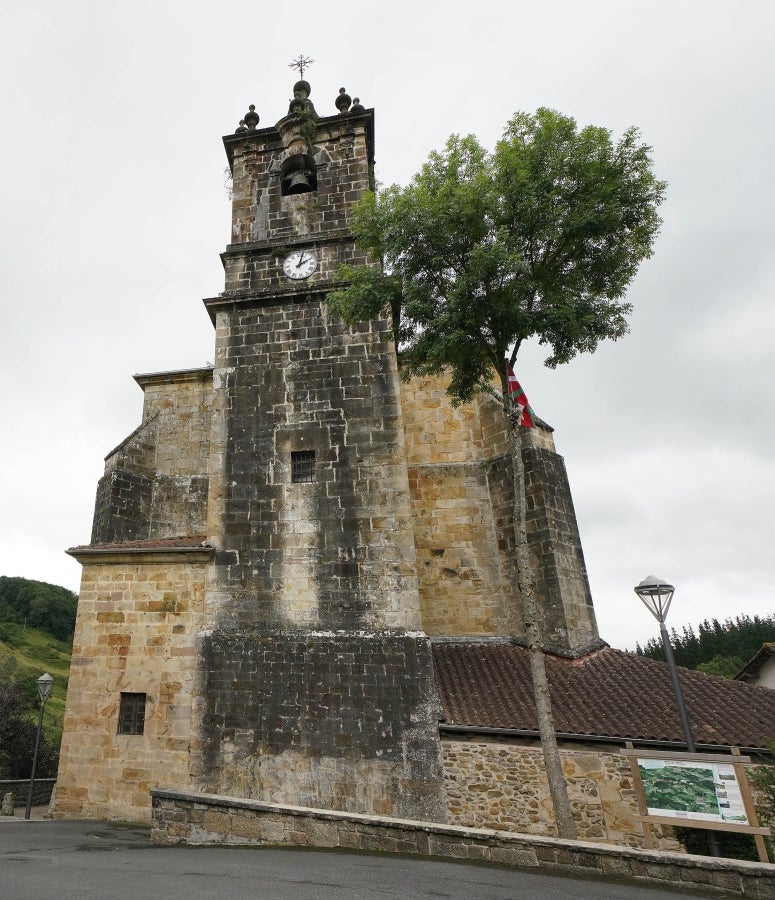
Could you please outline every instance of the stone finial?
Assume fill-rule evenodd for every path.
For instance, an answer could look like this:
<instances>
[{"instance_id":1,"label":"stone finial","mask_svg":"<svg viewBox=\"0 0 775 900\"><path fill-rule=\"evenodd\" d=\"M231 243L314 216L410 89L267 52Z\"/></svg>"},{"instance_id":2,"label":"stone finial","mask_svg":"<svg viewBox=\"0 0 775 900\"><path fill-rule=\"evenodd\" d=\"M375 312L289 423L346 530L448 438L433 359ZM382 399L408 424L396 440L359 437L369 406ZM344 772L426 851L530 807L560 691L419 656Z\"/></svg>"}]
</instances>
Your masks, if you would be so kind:
<instances>
[{"instance_id":1,"label":"stone finial","mask_svg":"<svg viewBox=\"0 0 775 900\"><path fill-rule=\"evenodd\" d=\"M311 87L308 81L301 79L294 84L293 91L295 99L304 101L308 98L311 92Z\"/></svg>"},{"instance_id":2,"label":"stone finial","mask_svg":"<svg viewBox=\"0 0 775 900\"><path fill-rule=\"evenodd\" d=\"M335 100L335 104L340 113L343 114L349 110L351 103L351 97L346 92L345 88L341 87L339 90L339 94Z\"/></svg>"},{"instance_id":3,"label":"stone finial","mask_svg":"<svg viewBox=\"0 0 775 900\"><path fill-rule=\"evenodd\" d=\"M248 130L244 119L241 119L238 127L235 131L236 134L247 132Z\"/></svg>"},{"instance_id":4,"label":"stone finial","mask_svg":"<svg viewBox=\"0 0 775 900\"><path fill-rule=\"evenodd\" d=\"M356 96L353 101L353 105L352 106L351 111L355 112L356 111L361 111L365 109L360 102L360 99Z\"/></svg>"},{"instance_id":5,"label":"stone finial","mask_svg":"<svg viewBox=\"0 0 775 900\"><path fill-rule=\"evenodd\" d=\"M311 91L311 85L305 80L299 80L294 84L293 91L294 99L290 101L288 115L298 115L309 114L315 119L319 118L312 102L309 98Z\"/></svg>"},{"instance_id":6,"label":"stone finial","mask_svg":"<svg viewBox=\"0 0 775 900\"><path fill-rule=\"evenodd\" d=\"M248 113L245 115L244 120L248 130L255 130L257 125L259 122L259 115L255 111L255 105L250 104Z\"/></svg>"}]
</instances>

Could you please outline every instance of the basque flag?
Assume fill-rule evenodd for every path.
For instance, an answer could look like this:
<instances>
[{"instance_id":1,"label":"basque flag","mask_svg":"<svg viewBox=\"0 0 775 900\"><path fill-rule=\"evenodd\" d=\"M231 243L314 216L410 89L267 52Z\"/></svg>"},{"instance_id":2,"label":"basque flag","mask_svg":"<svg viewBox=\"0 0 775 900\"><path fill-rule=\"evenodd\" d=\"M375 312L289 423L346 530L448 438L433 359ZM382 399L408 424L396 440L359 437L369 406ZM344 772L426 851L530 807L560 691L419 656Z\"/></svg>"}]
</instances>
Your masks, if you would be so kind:
<instances>
[{"instance_id":1,"label":"basque flag","mask_svg":"<svg viewBox=\"0 0 775 900\"><path fill-rule=\"evenodd\" d=\"M514 374L512 367L508 366L508 377L509 395L514 407L515 412L519 415L518 422L519 426L534 427L533 412L526 396Z\"/></svg>"}]
</instances>

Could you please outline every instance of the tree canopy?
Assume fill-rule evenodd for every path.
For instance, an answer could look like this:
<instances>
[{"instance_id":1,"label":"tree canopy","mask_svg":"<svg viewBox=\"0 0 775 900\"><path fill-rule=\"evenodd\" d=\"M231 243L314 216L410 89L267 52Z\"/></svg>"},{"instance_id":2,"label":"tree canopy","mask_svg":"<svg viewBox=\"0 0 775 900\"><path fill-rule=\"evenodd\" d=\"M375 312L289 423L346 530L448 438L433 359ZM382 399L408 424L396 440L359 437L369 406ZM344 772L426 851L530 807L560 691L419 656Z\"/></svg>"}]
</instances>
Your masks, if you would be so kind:
<instances>
[{"instance_id":1,"label":"tree canopy","mask_svg":"<svg viewBox=\"0 0 775 900\"><path fill-rule=\"evenodd\" d=\"M0 778L18 779L29 778L30 774L37 730L34 717L38 702L34 681L25 678L13 657L0 653ZM38 777L55 777L57 772L58 749L41 733L37 771Z\"/></svg>"},{"instance_id":2,"label":"tree canopy","mask_svg":"<svg viewBox=\"0 0 775 900\"><path fill-rule=\"evenodd\" d=\"M692 669L699 669L707 673L731 676L741 669L756 653L764 643L775 641L775 615L765 617L738 615L734 620L730 618L720 623L718 619L706 620L700 623L696 632L692 626L684 626L680 634L673 628L670 634L670 640L677 665ZM637 652L650 658L664 660L664 655L661 640L657 638L650 638L643 648L637 646Z\"/></svg>"},{"instance_id":3,"label":"tree canopy","mask_svg":"<svg viewBox=\"0 0 775 900\"><path fill-rule=\"evenodd\" d=\"M650 256L660 222L657 212L666 186L653 175L650 148L640 141L638 130L630 127L617 143L605 128L589 126L579 130L574 120L544 107L534 114L516 113L493 152L487 152L473 136L451 136L442 152L434 152L405 189L394 185L377 194L368 193L355 208L354 229L357 243L381 262L381 269L364 266L346 270L347 286L330 296L331 309L351 323L391 311L405 376L449 372L453 400L464 402L489 388L496 372L506 397L506 361L512 366L522 343L534 337L550 349L545 363L551 367L570 361L577 353L594 351L600 341L625 335L630 307L622 298L641 261Z\"/></svg>"},{"instance_id":4,"label":"tree canopy","mask_svg":"<svg viewBox=\"0 0 775 900\"><path fill-rule=\"evenodd\" d=\"M652 175L650 151L632 128L615 145L608 130L589 126L579 131L574 120L546 108L533 114L517 113L508 123L501 141L490 154L472 137L451 136L442 152L434 152L406 189L394 185L377 194L367 193L355 208L353 230L357 244L381 264L344 270L345 287L329 294L329 309L350 324L392 313L394 335L402 355L402 376L446 373L453 403L470 401L477 393L491 391L494 375L500 379L503 408L510 421L517 593L521 599L524 632L529 646L534 699L558 834L574 840L576 831L556 739L527 542L524 472L517 422L508 387L508 374L524 341L534 337L551 350L545 362L551 367L570 361L577 353L594 351L602 338L616 339L626 333L629 307L622 298L640 262L649 255L661 221L656 212L666 186Z\"/></svg>"},{"instance_id":5,"label":"tree canopy","mask_svg":"<svg viewBox=\"0 0 775 900\"><path fill-rule=\"evenodd\" d=\"M0 622L25 623L32 627L40 628L58 639L71 641L73 637L78 599L76 595L64 587L18 577L0 576Z\"/></svg>"}]
</instances>

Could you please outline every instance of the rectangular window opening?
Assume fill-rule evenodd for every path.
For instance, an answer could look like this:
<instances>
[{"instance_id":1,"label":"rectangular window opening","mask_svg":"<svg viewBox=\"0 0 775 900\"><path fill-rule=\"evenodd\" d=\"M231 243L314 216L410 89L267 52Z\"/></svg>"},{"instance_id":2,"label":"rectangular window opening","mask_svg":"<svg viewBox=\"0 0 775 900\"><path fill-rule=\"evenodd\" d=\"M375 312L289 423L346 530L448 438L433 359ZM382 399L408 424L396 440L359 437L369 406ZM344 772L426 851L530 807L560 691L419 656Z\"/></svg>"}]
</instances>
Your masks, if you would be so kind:
<instances>
[{"instance_id":1,"label":"rectangular window opening","mask_svg":"<svg viewBox=\"0 0 775 900\"><path fill-rule=\"evenodd\" d=\"M121 692L118 729L118 734L142 735L144 731L146 693L131 693Z\"/></svg>"},{"instance_id":2,"label":"rectangular window opening","mask_svg":"<svg viewBox=\"0 0 775 900\"><path fill-rule=\"evenodd\" d=\"M311 451L293 451L291 454L291 477L292 483L311 483L315 481L315 450Z\"/></svg>"}]
</instances>

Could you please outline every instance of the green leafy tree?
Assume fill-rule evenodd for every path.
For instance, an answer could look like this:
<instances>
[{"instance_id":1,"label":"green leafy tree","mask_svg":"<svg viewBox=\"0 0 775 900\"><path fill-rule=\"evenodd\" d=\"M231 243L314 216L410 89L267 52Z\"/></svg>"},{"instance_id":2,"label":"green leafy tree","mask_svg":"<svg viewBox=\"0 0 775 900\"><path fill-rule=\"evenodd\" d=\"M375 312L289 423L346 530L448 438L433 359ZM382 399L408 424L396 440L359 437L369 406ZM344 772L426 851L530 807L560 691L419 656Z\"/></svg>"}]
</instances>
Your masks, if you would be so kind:
<instances>
[{"instance_id":1,"label":"green leafy tree","mask_svg":"<svg viewBox=\"0 0 775 900\"><path fill-rule=\"evenodd\" d=\"M0 778L20 779L30 777L37 730L36 721L37 702L33 698L38 696L34 681L25 680L15 660L9 656L0 656ZM36 774L40 777L55 777L57 772L58 748L48 741L45 734L41 734Z\"/></svg>"},{"instance_id":2,"label":"green leafy tree","mask_svg":"<svg viewBox=\"0 0 775 900\"><path fill-rule=\"evenodd\" d=\"M536 339L550 350L545 363L551 367L570 361L578 353L594 351L601 340L619 338L626 333L630 307L622 298L641 261L650 256L660 222L657 211L666 187L653 174L649 147L641 142L637 129L628 129L617 143L608 130L590 126L579 130L574 120L546 108L532 114L518 113L508 122L502 139L490 154L472 137L451 136L442 152L434 152L406 189L394 185L378 194L367 194L355 209L355 240L381 264L346 269L347 286L329 296L331 311L352 323L391 313L404 376L447 373L452 403L464 402L500 383L504 414L511 424L517 578L530 654L533 688L546 767L560 836L576 837L557 747L527 544L524 476L518 418L508 395L508 374L525 340Z\"/></svg>"},{"instance_id":3,"label":"green leafy tree","mask_svg":"<svg viewBox=\"0 0 775 900\"><path fill-rule=\"evenodd\" d=\"M377 195L367 194L356 209L354 231L359 244L382 262L382 268L361 267L345 272L352 284L331 296L333 309L352 322L391 311L402 354L403 375L450 373L450 396L463 403L481 391L490 391L493 374L498 376L505 395L507 390L505 359L513 366L523 341L534 338L551 349L545 363L551 367L570 361L577 353L594 351L601 339L617 339L626 333L630 307L622 298L641 261L649 256L660 222L657 211L666 186L652 174L650 150L630 128L616 144L607 130L590 126L579 131L574 120L544 108L531 115L520 113L512 118L494 152L488 154L473 137L450 136L443 153L434 152L406 189L394 185Z\"/></svg>"},{"instance_id":4,"label":"green leafy tree","mask_svg":"<svg viewBox=\"0 0 775 900\"><path fill-rule=\"evenodd\" d=\"M708 674L731 678L742 669L746 661L739 657L735 656L730 656L716 655L712 659L705 663L701 663L696 667L698 671Z\"/></svg>"}]
</instances>

